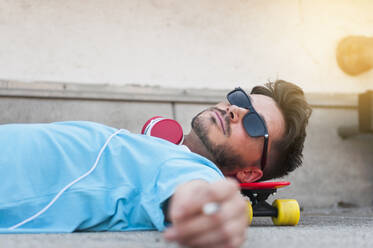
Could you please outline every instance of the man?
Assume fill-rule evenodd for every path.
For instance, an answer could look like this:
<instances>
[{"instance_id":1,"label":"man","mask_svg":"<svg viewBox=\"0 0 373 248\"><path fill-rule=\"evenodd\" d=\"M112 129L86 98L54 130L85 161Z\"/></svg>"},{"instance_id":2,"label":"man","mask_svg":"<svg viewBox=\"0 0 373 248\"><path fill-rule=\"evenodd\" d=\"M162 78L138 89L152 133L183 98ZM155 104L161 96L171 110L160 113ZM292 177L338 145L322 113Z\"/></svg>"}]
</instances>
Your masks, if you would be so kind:
<instances>
[{"instance_id":1,"label":"man","mask_svg":"<svg viewBox=\"0 0 373 248\"><path fill-rule=\"evenodd\" d=\"M91 122L68 122L45 124L13 124L0 126L1 147L0 164L0 174L3 178L0 190L0 232L64 232L81 231L166 229L165 238L187 246L200 247L238 247L244 242L247 223L246 204L240 194L236 181L249 182L283 176L300 165L306 125L310 114L310 109L300 88L284 81L277 81L265 87L255 87L249 97L242 89L236 89L227 95L227 102L223 102L198 114L192 121L192 131L185 137L184 146L178 146L157 138L134 134ZM167 228L167 222L172 222L171 226ZM234 178L223 180L224 176Z\"/></svg>"}]
</instances>

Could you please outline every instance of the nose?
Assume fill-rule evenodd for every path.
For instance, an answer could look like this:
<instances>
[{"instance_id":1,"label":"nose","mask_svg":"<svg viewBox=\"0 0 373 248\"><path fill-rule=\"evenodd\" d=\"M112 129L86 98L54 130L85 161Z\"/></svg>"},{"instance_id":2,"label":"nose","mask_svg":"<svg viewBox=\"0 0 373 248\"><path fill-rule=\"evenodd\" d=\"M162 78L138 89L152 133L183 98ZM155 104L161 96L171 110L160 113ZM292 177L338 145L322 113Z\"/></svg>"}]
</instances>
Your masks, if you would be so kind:
<instances>
[{"instance_id":1,"label":"nose","mask_svg":"<svg viewBox=\"0 0 373 248\"><path fill-rule=\"evenodd\" d=\"M227 113L230 118L230 120L232 123L236 123L241 121L241 120L248 110L239 107L235 105L228 105L226 108Z\"/></svg>"}]
</instances>

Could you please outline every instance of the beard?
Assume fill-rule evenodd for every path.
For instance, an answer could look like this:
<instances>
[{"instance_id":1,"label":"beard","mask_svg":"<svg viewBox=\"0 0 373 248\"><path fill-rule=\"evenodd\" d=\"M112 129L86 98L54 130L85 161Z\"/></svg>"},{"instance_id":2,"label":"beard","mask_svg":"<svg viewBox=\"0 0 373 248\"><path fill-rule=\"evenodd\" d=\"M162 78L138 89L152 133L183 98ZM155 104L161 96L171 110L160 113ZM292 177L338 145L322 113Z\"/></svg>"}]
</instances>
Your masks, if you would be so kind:
<instances>
[{"instance_id":1,"label":"beard","mask_svg":"<svg viewBox=\"0 0 373 248\"><path fill-rule=\"evenodd\" d=\"M210 111L215 111L220 112L222 116L226 116L226 111L214 107L203 111L196 115L192 120L191 126L196 135L198 136L202 143L210 154L214 163L224 172L229 172L233 171L238 168L241 163L240 156L235 153L231 147L226 144L217 145L208 137L209 127L212 125L220 125L220 123L217 123L216 119L211 116L209 118L209 122L203 121L205 120L204 113ZM231 135L230 120L228 116L223 119L226 129L226 136L228 137Z\"/></svg>"}]
</instances>

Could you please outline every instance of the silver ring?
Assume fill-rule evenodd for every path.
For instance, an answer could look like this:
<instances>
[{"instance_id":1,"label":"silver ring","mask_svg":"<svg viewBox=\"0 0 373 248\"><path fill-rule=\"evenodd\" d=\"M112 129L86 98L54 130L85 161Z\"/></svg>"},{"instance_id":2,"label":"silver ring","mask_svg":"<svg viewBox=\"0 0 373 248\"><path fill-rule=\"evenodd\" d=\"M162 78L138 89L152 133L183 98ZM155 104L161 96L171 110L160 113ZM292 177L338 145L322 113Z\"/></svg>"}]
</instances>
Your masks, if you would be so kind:
<instances>
[{"instance_id":1,"label":"silver ring","mask_svg":"<svg viewBox=\"0 0 373 248\"><path fill-rule=\"evenodd\" d=\"M204 204L202 210L202 212L206 215L212 215L218 212L220 208L220 204L215 202L211 202Z\"/></svg>"}]
</instances>

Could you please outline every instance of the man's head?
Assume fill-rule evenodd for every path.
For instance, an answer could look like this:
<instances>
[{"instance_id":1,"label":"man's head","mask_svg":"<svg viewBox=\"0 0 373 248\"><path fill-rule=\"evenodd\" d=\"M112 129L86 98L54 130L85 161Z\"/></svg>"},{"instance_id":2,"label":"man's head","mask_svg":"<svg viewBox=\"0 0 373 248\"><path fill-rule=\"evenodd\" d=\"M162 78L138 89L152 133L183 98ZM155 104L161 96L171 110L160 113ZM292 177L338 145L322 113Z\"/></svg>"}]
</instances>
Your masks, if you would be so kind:
<instances>
[{"instance_id":1,"label":"man's head","mask_svg":"<svg viewBox=\"0 0 373 248\"><path fill-rule=\"evenodd\" d=\"M225 175L235 177L242 182L249 182L274 178L284 176L301 164L303 145L306 134L305 130L311 110L304 98L303 92L298 86L284 81L279 80L264 86L255 86L248 97L242 90L236 90L227 95L228 101L223 102L198 114L192 121L192 132L187 136L186 143L190 145L191 150L197 152L215 162Z\"/></svg>"}]
</instances>

